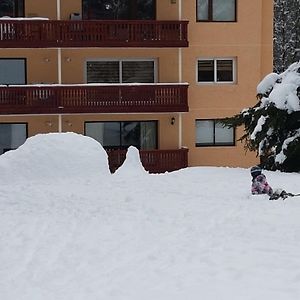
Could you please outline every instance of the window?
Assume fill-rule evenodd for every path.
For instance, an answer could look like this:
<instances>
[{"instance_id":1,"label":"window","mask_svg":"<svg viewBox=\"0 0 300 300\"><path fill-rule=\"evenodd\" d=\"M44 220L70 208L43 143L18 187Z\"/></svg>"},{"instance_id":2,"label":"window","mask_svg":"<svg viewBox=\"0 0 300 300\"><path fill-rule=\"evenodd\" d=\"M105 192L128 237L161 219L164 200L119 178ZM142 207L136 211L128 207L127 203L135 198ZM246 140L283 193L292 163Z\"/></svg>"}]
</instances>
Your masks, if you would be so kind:
<instances>
[{"instance_id":1,"label":"window","mask_svg":"<svg viewBox=\"0 0 300 300\"><path fill-rule=\"evenodd\" d=\"M235 132L234 128L224 127L222 123L218 120L196 120L196 146L235 146Z\"/></svg>"},{"instance_id":2,"label":"window","mask_svg":"<svg viewBox=\"0 0 300 300\"><path fill-rule=\"evenodd\" d=\"M139 149L150 150L157 149L157 121L123 121L119 122L85 122L85 135L89 136L101 143L104 148L109 149L125 149L132 145Z\"/></svg>"},{"instance_id":3,"label":"window","mask_svg":"<svg viewBox=\"0 0 300 300\"><path fill-rule=\"evenodd\" d=\"M199 59L197 66L197 81L200 83L209 83L207 82L216 83L232 83L236 81L235 74L235 59L224 58L220 59Z\"/></svg>"},{"instance_id":4,"label":"window","mask_svg":"<svg viewBox=\"0 0 300 300\"><path fill-rule=\"evenodd\" d=\"M24 143L27 137L27 124L23 123L1 123L0 126L0 154L2 154L9 150L15 149L17 148Z\"/></svg>"},{"instance_id":5,"label":"window","mask_svg":"<svg viewBox=\"0 0 300 300\"><path fill-rule=\"evenodd\" d=\"M197 21L210 21L231 22L236 21L236 0L197 0Z\"/></svg>"},{"instance_id":6,"label":"window","mask_svg":"<svg viewBox=\"0 0 300 300\"><path fill-rule=\"evenodd\" d=\"M24 17L24 0L1 0L0 3L0 17L6 17L4 16L13 17Z\"/></svg>"},{"instance_id":7,"label":"window","mask_svg":"<svg viewBox=\"0 0 300 300\"><path fill-rule=\"evenodd\" d=\"M156 82L155 69L155 60L108 60L110 61L103 60L98 61L87 61L86 65L87 75L87 83L133 83L137 82L142 83L152 83Z\"/></svg>"},{"instance_id":8,"label":"window","mask_svg":"<svg viewBox=\"0 0 300 300\"><path fill-rule=\"evenodd\" d=\"M155 20L155 0L98 0L83 0L82 3L83 18L86 19L112 20Z\"/></svg>"},{"instance_id":9,"label":"window","mask_svg":"<svg viewBox=\"0 0 300 300\"><path fill-rule=\"evenodd\" d=\"M0 58L0 84L26 84L26 60L21 58L20 59L16 58L17 59L9 58Z\"/></svg>"}]
</instances>

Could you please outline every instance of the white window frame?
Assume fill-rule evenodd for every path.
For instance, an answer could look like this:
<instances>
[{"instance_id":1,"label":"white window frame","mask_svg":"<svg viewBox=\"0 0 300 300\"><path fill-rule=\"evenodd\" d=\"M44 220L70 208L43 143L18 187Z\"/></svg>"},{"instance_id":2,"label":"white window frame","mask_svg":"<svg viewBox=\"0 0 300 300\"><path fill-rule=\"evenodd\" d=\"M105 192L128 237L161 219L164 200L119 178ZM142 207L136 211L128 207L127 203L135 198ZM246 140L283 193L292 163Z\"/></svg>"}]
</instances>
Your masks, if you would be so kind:
<instances>
[{"instance_id":1,"label":"white window frame","mask_svg":"<svg viewBox=\"0 0 300 300\"><path fill-rule=\"evenodd\" d=\"M204 57L206 58L199 57L198 59L197 57L196 70L196 80L197 84L201 85L214 84L236 84L237 82L237 58L235 57ZM198 62L201 61L207 61L214 61L214 81L198 81ZM232 62L232 74L233 80L231 81L218 81L217 78L217 61L221 61L222 60L231 60Z\"/></svg>"},{"instance_id":2,"label":"white window frame","mask_svg":"<svg viewBox=\"0 0 300 300\"><path fill-rule=\"evenodd\" d=\"M236 131L234 127L230 128L231 130L232 128L232 140L225 142L216 142L216 125L220 119L216 118L217 119L196 119L195 122L195 146L198 147L232 147L236 146ZM197 122L200 122L203 121L213 122L212 132L213 136L212 134L213 141L211 142L202 142L202 143L197 141Z\"/></svg>"},{"instance_id":3,"label":"white window frame","mask_svg":"<svg viewBox=\"0 0 300 300\"><path fill-rule=\"evenodd\" d=\"M122 84L122 62L127 61L150 61L154 62L154 83L157 83L158 81L158 70L157 64L158 66L157 59L155 58L94 58L90 59L86 59L84 68L85 70L85 77L84 79L86 84L87 82L87 62L94 61L92 62L103 61L112 61L119 62L119 79L120 83L118 84Z\"/></svg>"}]
</instances>

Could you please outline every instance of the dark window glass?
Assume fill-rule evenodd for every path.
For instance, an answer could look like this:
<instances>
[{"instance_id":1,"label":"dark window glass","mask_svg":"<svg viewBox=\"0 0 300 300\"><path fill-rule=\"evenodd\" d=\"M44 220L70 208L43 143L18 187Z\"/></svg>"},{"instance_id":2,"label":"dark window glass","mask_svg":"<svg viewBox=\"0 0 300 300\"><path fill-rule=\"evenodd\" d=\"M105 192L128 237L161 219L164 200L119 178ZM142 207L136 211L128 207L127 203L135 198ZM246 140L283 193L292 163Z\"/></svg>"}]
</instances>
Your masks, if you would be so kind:
<instances>
[{"instance_id":1,"label":"dark window glass","mask_svg":"<svg viewBox=\"0 0 300 300\"><path fill-rule=\"evenodd\" d=\"M197 0L197 20L208 20L209 16L209 0Z\"/></svg>"},{"instance_id":2,"label":"dark window glass","mask_svg":"<svg viewBox=\"0 0 300 300\"><path fill-rule=\"evenodd\" d=\"M122 126L121 131L121 142L122 146L129 147L131 144L139 149L141 148L140 141L140 122L133 122L127 121L129 122L122 122L121 125Z\"/></svg>"},{"instance_id":3,"label":"dark window glass","mask_svg":"<svg viewBox=\"0 0 300 300\"><path fill-rule=\"evenodd\" d=\"M83 12L83 18L86 19L115 20L126 20L155 19L155 0L83 0L82 4Z\"/></svg>"},{"instance_id":4,"label":"dark window glass","mask_svg":"<svg viewBox=\"0 0 300 300\"><path fill-rule=\"evenodd\" d=\"M232 128L224 127L224 125L216 120L214 126L215 124L215 144L218 145L233 145L234 143L234 128Z\"/></svg>"},{"instance_id":5,"label":"dark window glass","mask_svg":"<svg viewBox=\"0 0 300 300\"><path fill-rule=\"evenodd\" d=\"M213 0L212 3L212 19L215 21L234 21L235 19L235 0Z\"/></svg>"},{"instance_id":6,"label":"dark window glass","mask_svg":"<svg viewBox=\"0 0 300 300\"><path fill-rule=\"evenodd\" d=\"M224 82L232 82L233 80L233 61L231 60L217 60L217 81Z\"/></svg>"},{"instance_id":7,"label":"dark window glass","mask_svg":"<svg viewBox=\"0 0 300 300\"><path fill-rule=\"evenodd\" d=\"M233 59L216 59L212 60L198 60L198 82L233 82L235 81L234 76L234 64Z\"/></svg>"},{"instance_id":8,"label":"dark window glass","mask_svg":"<svg viewBox=\"0 0 300 300\"><path fill-rule=\"evenodd\" d=\"M0 3L0 17L6 17L4 16L15 17L24 17L24 0L1 0Z\"/></svg>"},{"instance_id":9,"label":"dark window glass","mask_svg":"<svg viewBox=\"0 0 300 300\"><path fill-rule=\"evenodd\" d=\"M127 148L132 145L140 149L147 149L149 150L157 148L157 121L125 121L121 122L85 122L85 135L92 137L101 143L104 148L113 149L120 149Z\"/></svg>"},{"instance_id":10,"label":"dark window glass","mask_svg":"<svg viewBox=\"0 0 300 300\"><path fill-rule=\"evenodd\" d=\"M119 83L120 81L119 68L119 62L117 61L88 61L87 64L87 83Z\"/></svg>"},{"instance_id":11,"label":"dark window glass","mask_svg":"<svg viewBox=\"0 0 300 300\"><path fill-rule=\"evenodd\" d=\"M0 154L2 154L6 152L7 151L15 149L22 145L25 141L27 137L27 124L15 124L1 123L0 126Z\"/></svg>"},{"instance_id":12,"label":"dark window glass","mask_svg":"<svg viewBox=\"0 0 300 300\"><path fill-rule=\"evenodd\" d=\"M122 82L125 83L132 83L136 82L143 83L153 83L154 81L154 61L123 61L122 64Z\"/></svg>"},{"instance_id":13,"label":"dark window glass","mask_svg":"<svg viewBox=\"0 0 300 300\"><path fill-rule=\"evenodd\" d=\"M198 82L214 82L214 60L199 60L198 63Z\"/></svg>"},{"instance_id":14,"label":"dark window glass","mask_svg":"<svg viewBox=\"0 0 300 300\"><path fill-rule=\"evenodd\" d=\"M196 120L196 146L233 146L235 143L235 139L234 128L224 127L222 123L218 120Z\"/></svg>"},{"instance_id":15,"label":"dark window glass","mask_svg":"<svg viewBox=\"0 0 300 300\"><path fill-rule=\"evenodd\" d=\"M224 22L229 21L229 22L234 21L236 21L236 0L197 0L197 20L200 21L220 21Z\"/></svg>"},{"instance_id":16,"label":"dark window glass","mask_svg":"<svg viewBox=\"0 0 300 300\"><path fill-rule=\"evenodd\" d=\"M0 58L0 84L26 84L26 60L24 59L5 59Z\"/></svg>"},{"instance_id":17,"label":"dark window glass","mask_svg":"<svg viewBox=\"0 0 300 300\"><path fill-rule=\"evenodd\" d=\"M132 83L136 82L141 83L153 83L155 79L155 65L154 61L87 61L87 83Z\"/></svg>"}]
</instances>

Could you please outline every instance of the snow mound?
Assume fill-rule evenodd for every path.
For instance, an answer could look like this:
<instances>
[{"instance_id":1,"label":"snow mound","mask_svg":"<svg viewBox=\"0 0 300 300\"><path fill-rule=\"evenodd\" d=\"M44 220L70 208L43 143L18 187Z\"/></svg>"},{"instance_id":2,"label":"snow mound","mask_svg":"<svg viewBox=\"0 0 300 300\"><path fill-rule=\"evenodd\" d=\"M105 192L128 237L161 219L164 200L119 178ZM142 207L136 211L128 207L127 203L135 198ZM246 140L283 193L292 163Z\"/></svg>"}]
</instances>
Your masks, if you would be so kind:
<instances>
[{"instance_id":1,"label":"snow mound","mask_svg":"<svg viewBox=\"0 0 300 300\"><path fill-rule=\"evenodd\" d=\"M106 176L110 174L108 164L107 154L99 142L89 137L74 133L51 133L47 134L41 134L28 138L25 143L16 150L7 152L0 157L0 170L1 168L0 181L9 182L21 181L25 178L28 180L48 180L63 180L71 178L87 178L99 175Z\"/></svg>"},{"instance_id":2,"label":"snow mound","mask_svg":"<svg viewBox=\"0 0 300 300\"><path fill-rule=\"evenodd\" d=\"M130 146L127 151L126 158L123 164L116 170L115 174L125 176L130 176L146 174L147 172L144 168L142 164L140 159L139 150L133 146Z\"/></svg>"}]
</instances>

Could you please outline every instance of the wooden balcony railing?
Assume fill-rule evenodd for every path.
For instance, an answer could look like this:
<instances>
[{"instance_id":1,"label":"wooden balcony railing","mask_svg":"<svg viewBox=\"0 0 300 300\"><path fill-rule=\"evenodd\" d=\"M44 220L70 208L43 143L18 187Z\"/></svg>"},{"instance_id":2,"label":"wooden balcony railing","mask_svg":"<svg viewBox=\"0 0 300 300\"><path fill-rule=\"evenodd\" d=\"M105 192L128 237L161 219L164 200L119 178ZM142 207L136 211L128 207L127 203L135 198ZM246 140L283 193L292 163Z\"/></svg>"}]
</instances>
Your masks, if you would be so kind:
<instances>
[{"instance_id":1,"label":"wooden balcony railing","mask_svg":"<svg viewBox=\"0 0 300 300\"><path fill-rule=\"evenodd\" d=\"M130 20L126 21L114 20L105 20L101 21L87 20L70 20L66 21L56 20L16 20L0 19L0 48L26 48L77 47L188 47L187 29L188 21L174 21Z\"/></svg>"},{"instance_id":2,"label":"wooden balcony railing","mask_svg":"<svg viewBox=\"0 0 300 300\"><path fill-rule=\"evenodd\" d=\"M178 112L184 112L188 111L187 89L188 89L188 84L158 84L125 84L95 85L91 84L79 85L52 85L4 86L0 86L0 115L21 114L52 114L75 113L133 113Z\"/></svg>"},{"instance_id":3,"label":"wooden balcony railing","mask_svg":"<svg viewBox=\"0 0 300 300\"><path fill-rule=\"evenodd\" d=\"M160 173L169 172L188 167L188 149L179 149L177 150L140 150L140 158L143 165L145 169L151 173ZM125 159L127 150L106 150L108 154L109 167L111 172L113 173L121 166Z\"/></svg>"}]
</instances>

